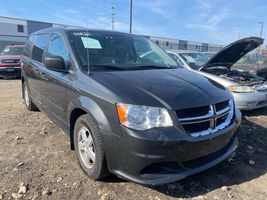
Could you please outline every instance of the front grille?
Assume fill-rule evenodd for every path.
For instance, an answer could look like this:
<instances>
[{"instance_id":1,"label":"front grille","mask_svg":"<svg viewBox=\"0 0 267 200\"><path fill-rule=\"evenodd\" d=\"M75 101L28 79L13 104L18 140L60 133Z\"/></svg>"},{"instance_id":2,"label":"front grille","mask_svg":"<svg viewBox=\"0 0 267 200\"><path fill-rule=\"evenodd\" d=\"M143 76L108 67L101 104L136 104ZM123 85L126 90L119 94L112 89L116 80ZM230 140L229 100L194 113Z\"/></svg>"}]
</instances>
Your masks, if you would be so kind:
<instances>
[{"instance_id":1,"label":"front grille","mask_svg":"<svg viewBox=\"0 0 267 200\"><path fill-rule=\"evenodd\" d=\"M203 131L207 130L210 126L210 121L206 120L208 121L198 122L192 125L191 123L187 124L183 124L183 128L186 129L184 130L190 133Z\"/></svg>"},{"instance_id":2,"label":"front grille","mask_svg":"<svg viewBox=\"0 0 267 200\"><path fill-rule=\"evenodd\" d=\"M201 116L207 114L209 111L209 106L203 106L201 107L193 108L180 110L176 111L176 112L178 116L178 118L185 118L192 117Z\"/></svg>"},{"instance_id":3,"label":"front grille","mask_svg":"<svg viewBox=\"0 0 267 200\"><path fill-rule=\"evenodd\" d=\"M204 136L209 134L214 133L226 127L230 124L232 119L234 115L234 104L232 99L230 100L229 100L210 105L194 108L179 110L176 111L178 117L185 131L189 134L194 137Z\"/></svg>"},{"instance_id":4,"label":"front grille","mask_svg":"<svg viewBox=\"0 0 267 200\"><path fill-rule=\"evenodd\" d=\"M1 63L8 64L18 64L20 61L20 59L3 59L2 58Z\"/></svg>"},{"instance_id":5,"label":"front grille","mask_svg":"<svg viewBox=\"0 0 267 200\"><path fill-rule=\"evenodd\" d=\"M225 101L223 102L222 102L215 104L215 107L216 111L219 111L225 108L229 105L229 101Z\"/></svg>"}]
</instances>

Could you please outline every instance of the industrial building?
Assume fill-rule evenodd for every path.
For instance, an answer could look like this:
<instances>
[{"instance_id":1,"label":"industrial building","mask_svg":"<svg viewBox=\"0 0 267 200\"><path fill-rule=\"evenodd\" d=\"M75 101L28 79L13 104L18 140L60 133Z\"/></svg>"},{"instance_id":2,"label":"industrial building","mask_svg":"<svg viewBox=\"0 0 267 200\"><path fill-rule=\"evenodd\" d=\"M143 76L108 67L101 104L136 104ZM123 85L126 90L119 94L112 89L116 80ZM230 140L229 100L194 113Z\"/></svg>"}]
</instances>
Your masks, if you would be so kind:
<instances>
[{"instance_id":1,"label":"industrial building","mask_svg":"<svg viewBox=\"0 0 267 200\"><path fill-rule=\"evenodd\" d=\"M210 51L212 52L216 52L223 48L224 47L223 45L219 45L206 43L191 41L175 39L161 37L153 36L147 36L149 39L164 49L168 49L168 50L172 49L181 50L186 50L202 52L206 52Z\"/></svg>"},{"instance_id":2,"label":"industrial building","mask_svg":"<svg viewBox=\"0 0 267 200\"><path fill-rule=\"evenodd\" d=\"M12 44L23 44L29 34L38 30L51 27L76 27L78 26L67 25L52 23L36 21L22 19L6 17L0 17L0 50L7 45ZM205 43L189 41L176 39L167 38L152 36L144 36L151 40L158 45L165 49L171 49L190 50L203 52L210 51L218 51L224 46L220 45L217 45Z\"/></svg>"},{"instance_id":3,"label":"industrial building","mask_svg":"<svg viewBox=\"0 0 267 200\"><path fill-rule=\"evenodd\" d=\"M7 45L12 44L24 44L27 38L28 34L32 34L31 33L45 28L56 27L75 27L75 26L52 23L51 23L36 21L21 19L6 17L4 17L0 16L0 50Z\"/></svg>"}]
</instances>

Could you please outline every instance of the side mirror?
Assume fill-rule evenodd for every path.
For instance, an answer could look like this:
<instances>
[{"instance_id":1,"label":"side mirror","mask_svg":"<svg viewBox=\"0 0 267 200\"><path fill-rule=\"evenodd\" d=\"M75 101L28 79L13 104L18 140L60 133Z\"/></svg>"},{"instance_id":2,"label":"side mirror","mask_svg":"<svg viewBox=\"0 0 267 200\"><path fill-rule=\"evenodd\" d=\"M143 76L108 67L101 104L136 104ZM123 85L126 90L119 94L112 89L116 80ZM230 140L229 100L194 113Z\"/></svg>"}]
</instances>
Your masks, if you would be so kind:
<instances>
[{"instance_id":1,"label":"side mirror","mask_svg":"<svg viewBox=\"0 0 267 200\"><path fill-rule=\"evenodd\" d=\"M49 69L53 71L62 72L66 73L69 71L66 68L65 62L63 58L59 56L54 56L52 57L46 57L44 63L45 66Z\"/></svg>"}]
</instances>

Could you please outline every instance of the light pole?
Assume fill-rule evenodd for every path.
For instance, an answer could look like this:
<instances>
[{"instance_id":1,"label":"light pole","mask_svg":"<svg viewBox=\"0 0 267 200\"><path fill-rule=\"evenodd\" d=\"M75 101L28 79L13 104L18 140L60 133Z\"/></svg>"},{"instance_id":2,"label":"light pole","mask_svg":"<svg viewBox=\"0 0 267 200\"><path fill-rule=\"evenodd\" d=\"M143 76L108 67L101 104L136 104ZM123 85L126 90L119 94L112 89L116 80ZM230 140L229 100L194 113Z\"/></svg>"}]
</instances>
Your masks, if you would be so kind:
<instances>
[{"instance_id":1,"label":"light pole","mask_svg":"<svg viewBox=\"0 0 267 200\"><path fill-rule=\"evenodd\" d=\"M259 22L259 24L261 24L260 38L262 38L263 30L264 22Z\"/></svg>"},{"instance_id":2,"label":"light pole","mask_svg":"<svg viewBox=\"0 0 267 200\"><path fill-rule=\"evenodd\" d=\"M259 55L261 50L261 44L258 48L258 53L256 54L257 56L257 71L259 71L259 66L260 68L258 60L259 59ZM262 38L263 30L263 28L264 22L259 22L259 23L261 26L260 34L260 38Z\"/></svg>"},{"instance_id":3,"label":"light pole","mask_svg":"<svg viewBox=\"0 0 267 200\"><path fill-rule=\"evenodd\" d=\"M130 33L132 33L132 0L130 0Z\"/></svg>"},{"instance_id":4,"label":"light pole","mask_svg":"<svg viewBox=\"0 0 267 200\"><path fill-rule=\"evenodd\" d=\"M112 26L112 30L114 30L115 16L115 7L113 6L111 7L112 11L112 21L111 19Z\"/></svg>"}]
</instances>

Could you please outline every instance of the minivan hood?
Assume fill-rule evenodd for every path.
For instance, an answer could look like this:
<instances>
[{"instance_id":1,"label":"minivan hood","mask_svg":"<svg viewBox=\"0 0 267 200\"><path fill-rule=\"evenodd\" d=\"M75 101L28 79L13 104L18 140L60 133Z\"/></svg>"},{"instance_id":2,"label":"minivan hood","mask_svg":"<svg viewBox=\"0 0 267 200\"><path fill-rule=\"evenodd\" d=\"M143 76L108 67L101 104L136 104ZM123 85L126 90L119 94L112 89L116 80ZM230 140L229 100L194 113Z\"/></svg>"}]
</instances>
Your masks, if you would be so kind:
<instances>
[{"instance_id":1,"label":"minivan hood","mask_svg":"<svg viewBox=\"0 0 267 200\"><path fill-rule=\"evenodd\" d=\"M199 69L200 71L204 68L207 68L215 66L223 66L229 68L231 68L238 60L244 56L244 55L260 46L262 43L263 45L263 39L258 37L251 37L247 38L244 38L234 42L225 47L216 54L210 59Z\"/></svg>"},{"instance_id":2,"label":"minivan hood","mask_svg":"<svg viewBox=\"0 0 267 200\"><path fill-rule=\"evenodd\" d=\"M190 108L217 103L231 98L229 91L214 81L185 69L180 68L176 69L165 69L143 70L118 71L102 72L96 72L90 77L108 89L123 101L122 103L129 103L138 105L142 105L164 107L171 109L177 109Z\"/></svg>"}]
</instances>

